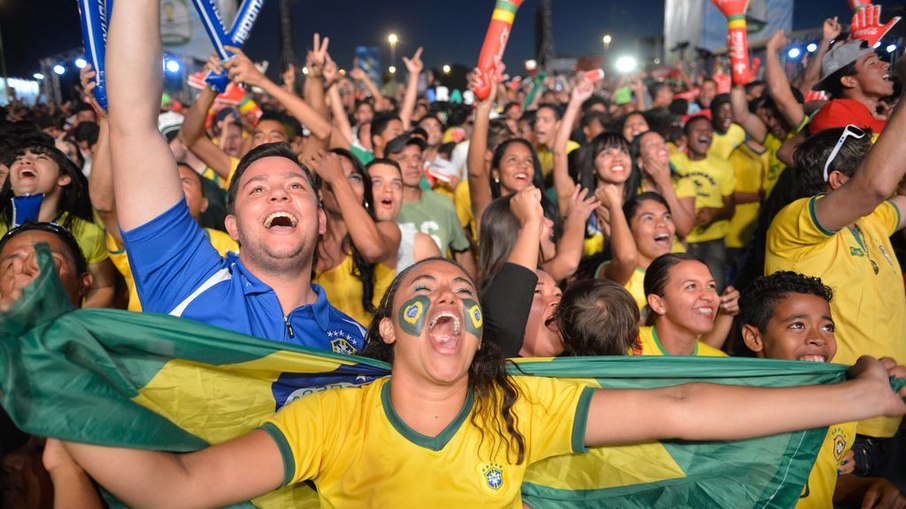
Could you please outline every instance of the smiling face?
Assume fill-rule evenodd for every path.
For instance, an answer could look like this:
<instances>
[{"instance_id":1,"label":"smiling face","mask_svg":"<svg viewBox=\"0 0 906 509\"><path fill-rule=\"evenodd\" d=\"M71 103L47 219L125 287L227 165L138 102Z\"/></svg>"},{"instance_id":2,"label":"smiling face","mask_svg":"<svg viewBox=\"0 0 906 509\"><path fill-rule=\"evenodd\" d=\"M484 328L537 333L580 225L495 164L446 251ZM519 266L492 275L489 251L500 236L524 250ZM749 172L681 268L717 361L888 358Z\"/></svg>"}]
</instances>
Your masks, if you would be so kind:
<instances>
[{"instance_id":1,"label":"smiling face","mask_svg":"<svg viewBox=\"0 0 906 509\"><path fill-rule=\"evenodd\" d=\"M47 196L53 195L71 182L71 177L62 172L58 164L47 154L27 150L14 160L10 167L9 177L11 188L15 196L20 196L43 193Z\"/></svg>"},{"instance_id":2,"label":"smiling face","mask_svg":"<svg viewBox=\"0 0 906 509\"><path fill-rule=\"evenodd\" d=\"M698 158L705 158L711 145L713 136L713 128L710 121L703 117L692 120L692 124L687 127L687 134L688 138L687 145L689 155Z\"/></svg>"},{"instance_id":3,"label":"smiling face","mask_svg":"<svg viewBox=\"0 0 906 509\"><path fill-rule=\"evenodd\" d=\"M482 320L476 289L468 276L454 264L441 260L432 260L418 265L404 275L394 296L390 317L381 319L380 334L385 343L394 345L393 376L435 385L450 385L468 382L468 369L480 344Z\"/></svg>"},{"instance_id":4,"label":"smiling face","mask_svg":"<svg viewBox=\"0 0 906 509\"><path fill-rule=\"evenodd\" d=\"M661 321L668 321L672 327L697 337L711 331L718 310L719 300L716 283L706 264L693 260L686 260L678 263L669 269L669 277L664 289L664 296L648 295L648 302L652 310L659 315L656 322L660 328Z\"/></svg>"},{"instance_id":5,"label":"smiling face","mask_svg":"<svg viewBox=\"0 0 906 509\"><path fill-rule=\"evenodd\" d=\"M748 347L761 358L796 360L816 362L831 362L837 349L834 331L834 325L829 304L825 299L811 294L789 293L776 300L773 313L763 332L752 325L746 324L743 329L743 337Z\"/></svg>"},{"instance_id":6,"label":"smiling face","mask_svg":"<svg viewBox=\"0 0 906 509\"><path fill-rule=\"evenodd\" d=\"M443 140L443 133L441 124L435 117L425 117L417 124L426 131L428 136L426 141L429 147L435 147L441 144Z\"/></svg>"},{"instance_id":7,"label":"smiling face","mask_svg":"<svg viewBox=\"0 0 906 509\"><path fill-rule=\"evenodd\" d=\"M594 160L595 172L598 179L603 182L617 185L625 183L629 178L631 171L631 158L629 153L624 147L607 147L597 153Z\"/></svg>"},{"instance_id":8,"label":"smiling face","mask_svg":"<svg viewBox=\"0 0 906 509\"><path fill-rule=\"evenodd\" d=\"M531 309L525 329L525 336L522 348L518 355L525 357L550 357L558 355L565 349L557 327L556 321L552 318L562 298L562 292L550 275L541 270L537 270L538 280L535 289Z\"/></svg>"},{"instance_id":9,"label":"smiling face","mask_svg":"<svg viewBox=\"0 0 906 509\"><path fill-rule=\"evenodd\" d=\"M624 121L622 133L625 139L630 142L639 134L649 131L649 126L644 116L639 113L632 113Z\"/></svg>"},{"instance_id":10,"label":"smiling face","mask_svg":"<svg viewBox=\"0 0 906 509\"><path fill-rule=\"evenodd\" d=\"M629 219L629 224L640 255L639 265L645 268L657 257L671 252L675 236L675 227L669 209L657 201L648 199L641 202L637 208L634 216Z\"/></svg>"},{"instance_id":11,"label":"smiling face","mask_svg":"<svg viewBox=\"0 0 906 509\"><path fill-rule=\"evenodd\" d=\"M492 170L492 175L499 180L502 196L517 192L531 184L534 177L534 152L523 143L514 142L508 144L497 168Z\"/></svg>"},{"instance_id":12,"label":"smiling face","mask_svg":"<svg viewBox=\"0 0 906 509\"><path fill-rule=\"evenodd\" d=\"M640 151L639 160L640 166L644 171L644 167L653 165L662 166L669 164L669 152L667 144L663 137L658 132L650 131L641 135L640 144Z\"/></svg>"},{"instance_id":13,"label":"smiling face","mask_svg":"<svg viewBox=\"0 0 906 509\"><path fill-rule=\"evenodd\" d=\"M311 264L313 251L318 235L324 233L326 219L323 211L319 209L317 196L304 172L295 161L280 156L270 156L256 160L243 172L238 183L234 208L236 213L226 216L225 225L231 237L242 245L240 256L246 265L269 271L293 270Z\"/></svg>"},{"instance_id":14,"label":"smiling face","mask_svg":"<svg viewBox=\"0 0 906 509\"><path fill-rule=\"evenodd\" d=\"M733 122L733 118L731 104L728 102L720 102L720 104L712 108L713 129L721 133L727 133Z\"/></svg>"},{"instance_id":15,"label":"smiling face","mask_svg":"<svg viewBox=\"0 0 906 509\"><path fill-rule=\"evenodd\" d=\"M894 93L894 86L889 73L889 64L879 59L876 54L870 53L859 58L856 62L856 74L850 78L856 82L862 93L870 97L879 98L890 96Z\"/></svg>"},{"instance_id":16,"label":"smiling face","mask_svg":"<svg viewBox=\"0 0 906 509\"><path fill-rule=\"evenodd\" d=\"M372 164L368 169L372 184L372 194L374 202L376 218L380 221L395 221L400 212L402 204L402 180L399 169L389 164Z\"/></svg>"}]
</instances>

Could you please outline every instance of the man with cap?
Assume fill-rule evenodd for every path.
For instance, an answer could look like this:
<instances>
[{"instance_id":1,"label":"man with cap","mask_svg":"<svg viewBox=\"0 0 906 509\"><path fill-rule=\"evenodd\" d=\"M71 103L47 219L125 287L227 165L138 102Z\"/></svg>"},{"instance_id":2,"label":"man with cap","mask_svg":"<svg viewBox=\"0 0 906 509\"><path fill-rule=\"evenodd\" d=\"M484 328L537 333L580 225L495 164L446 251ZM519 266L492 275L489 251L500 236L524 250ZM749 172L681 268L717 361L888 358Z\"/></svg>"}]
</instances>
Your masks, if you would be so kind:
<instances>
[{"instance_id":1,"label":"man with cap","mask_svg":"<svg viewBox=\"0 0 906 509\"><path fill-rule=\"evenodd\" d=\"M795 154L796 180L801 193L807 197L796 200L779 212L768 229L765 274L786 270L819 277L834 290L835 298L831 303L839 348L835 362L853 362L863 355L893 358L900 362L906 358L906 301L902 273L889 237L906 226L902 212L906 206L906 196L901 194L900 182L906 172L906 105L900 103L873 147L870 132L853 125L823 131L813 135L800 145ZM859 435L874 437L891 437L896 432L899 419L873 419L860 422L857 431ZM856 72L864 72L864 61Z\"/></svg>"},{"instance_id":2,"label":"man with cap","mask_svg":"<svg viewBox=\"0 0 906 509\"><path fill-rule=\"evenodd\" d=\"M475 265L469 242L459 222L454 205L448 198L433 191L420 188L424 170L422 159L422 152L426 146L426 140L406 133L389 141L386 146L386 156L400 165L402 173L403 191L402 195L403 201L402 209L397 220L405 236L407 230L419 231L431 237L446 256L454 259L474 276L475 272Z\"/></svg>"},{"instance_id":3,"label":"man with cap","mask_svg":"<svg viewBox=\"0 0 906 509\"><path fill-rule=\"evenodd\" d=\"M864 40L851 40L844 43L838 43L823 56L821 68L821 79L812 89L826 91L833 98L821 108L811 121L809 131L813 134L825 129L853 124L864 129L870 129L877 134L885 128L886 120L878 114L878 105L881 99L894 93L894 85L891 79L889 63L882 61Z\"/></svg>"}]
</instances>

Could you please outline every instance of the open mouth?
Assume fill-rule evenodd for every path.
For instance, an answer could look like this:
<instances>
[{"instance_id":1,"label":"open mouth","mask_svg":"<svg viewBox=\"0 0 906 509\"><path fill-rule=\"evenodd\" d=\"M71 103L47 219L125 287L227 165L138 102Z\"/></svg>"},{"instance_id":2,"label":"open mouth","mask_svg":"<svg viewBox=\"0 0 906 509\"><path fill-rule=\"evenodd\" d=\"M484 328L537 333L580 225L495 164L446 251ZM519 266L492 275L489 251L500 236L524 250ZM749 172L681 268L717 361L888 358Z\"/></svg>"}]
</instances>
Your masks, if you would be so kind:
<instances>
[{"instance_id":1,"label":"open mouth","mask_svg":"<svg viewBox=\"0 0 906 509\"><path fill-rule=\"evenodd\" d=\"M292 228L297 225L298 221L294 216L286 212L274 212L267 217L264 222L265 228L270 229L274 227L287 227Z\"/></svg>"},{"instance_id":2,"label":"open mouth","mask_svg":"<svg viewBox=\"0 0 906 509\"><path fill-rule=\"evenodd\" d=\"M528 174L524 172L521 172L514 174L514 179L518 181L529 181L530 179Z\"/></svg>"},{"instance_id":3,"label":"open mouth","mask_svg":"<svg viewBox=\"0 0 906 509\"><path fill-rule=\"evenodd\" d=\"M458 340L461 336L462 330L462 325L461 318L452 312L441 312L434 317L429 324L428 328L429 336L436 346L443 350L454 350L458 344Z\"/></svg>"},{"instance_id":4,"label":"open mouth","mask_svg":"<svg viewBox=\"0 0 906 509\"><path fill-rule=\"evenodd\" d=\"M707 136L701 136L703 137L699 137L697 140L699 143L704 144L710 145L711 141L711 138Z\"/></svg>"},{"instance_id":5,"label":"open mouth","mask_svg":"<svg viewBox=\"0 0 906 509\"><path fill-rule=\"evenodd\" d=\"M707 307L703 307L695 308L693 311L697 314L710 317L714 315L714 309L706 306Z\"/></svg>"},{"instance_id":6,"label":"open mouth","mask_svg":"<svg viewBox=\"0 0 906 509\"><path fill-rule=\"evenodd\" d=\"M37 177L37 173L35 171L28 169L24 169L19 171L19 178L35 178Z\"/></svg>"},{"instance_id":7,"label":"open mouth","mask_svg":"<svg viewBox=\"0 0 906 509\"><path fill-rule=\"evenodd\" d=\"M666 233L661 233L663 234L659 234L654 237L654 241L659 244L670 245L672 245L671 238L670 234Z\"/></svg>"},{"instance_id":8,"label":"open mouth","mask_svg":"<svg viewBox=\"0 0 906 509\"><path fill-rule=\"evenodd\" d=\"M380 203L382 207L388 208L392 208L393 204L393 202L392 198L385 198L380 200Z\"/></svg>"},{"instance_id":9,"label":"open mouth","mask_svg":"<svg viewBox=\"0 0 906 509\"><path fill-rule=\"evenodd\" d=\"M798 357L798 360L807 362L811 362L826 363L827 361L826 355L814 354L801 355L803 356Z\"/></svg>"}]
</instances>

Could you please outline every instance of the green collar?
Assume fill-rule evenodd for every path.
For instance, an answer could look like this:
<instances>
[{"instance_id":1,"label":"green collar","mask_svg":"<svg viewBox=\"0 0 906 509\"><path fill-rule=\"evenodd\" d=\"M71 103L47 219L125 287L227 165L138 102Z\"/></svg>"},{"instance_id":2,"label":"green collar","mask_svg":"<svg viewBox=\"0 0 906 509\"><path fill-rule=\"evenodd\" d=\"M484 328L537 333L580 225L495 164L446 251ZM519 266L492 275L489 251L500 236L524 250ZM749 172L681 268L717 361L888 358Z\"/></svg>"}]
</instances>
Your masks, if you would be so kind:
<instances>
[{"instance_id":1,"label":"green collar","mask_svg":"<svg viewBox=\"0 0 906 509\"><path fill-rule=\"evenodd\" d=\"M440 451L449 442L465 421L473 408L473 395L471 386L468 390L465 402L462 408L448 426L435 437L430 437L417 432L408 426L395 411L392 405L390 393L391 380L381 388L381 401L386 417L395 429L405 438L416 445L434 451Z\"/></svg>"},{"instance_id":2,"label":"green collar","mask_svg":"<svg viewBox=\"0 0 906 509\"><path fill-rule=\"evenodd\" d=\"M652 326L652 336L657 348L661 351L662 355L667 356L673 356L674 354L670 353L663 345L660 340L656 330L656 326ZM689 355L694 356L698 356L698 341L694 341L693 352Z\"/></svg>"}]
</instances>

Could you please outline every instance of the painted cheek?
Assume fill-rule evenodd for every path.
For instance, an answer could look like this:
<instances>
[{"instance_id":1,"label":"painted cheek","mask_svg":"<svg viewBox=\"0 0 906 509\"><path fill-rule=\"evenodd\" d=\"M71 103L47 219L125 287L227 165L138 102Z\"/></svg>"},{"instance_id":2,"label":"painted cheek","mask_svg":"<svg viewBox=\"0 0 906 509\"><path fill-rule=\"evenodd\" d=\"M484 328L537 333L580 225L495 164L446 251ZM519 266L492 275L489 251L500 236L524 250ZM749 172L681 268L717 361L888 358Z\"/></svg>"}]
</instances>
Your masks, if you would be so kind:
<instances>
[{"instance_id":1,"label":"painted cheek","mask_svg":"<svg viewBox=\"0 0 906 509\"><path fill-rule=\"evenodd\" d=\"M463 299L463 303L466 311L467 318L465 321L465 326L466 330L475 336L480 339L482 335L483 325L483 317L480 305L477 301L470 299Z\"/></svg>"},{"instance_id":2,"label":"painted cheek","mask_svg":"<svg viewBox=\"0 0 906 509\"><path fill-rule=\"evenodd\" d=\"M430 304L430 300L425 296L420 295L406 301L400 309L398 319L401 329L407 333L414 336L420 336L425 327Z\"/></svg>"}]
</instances>

